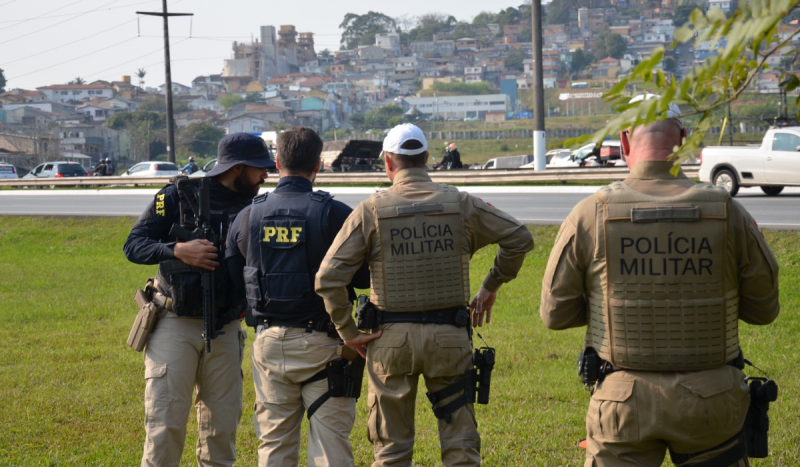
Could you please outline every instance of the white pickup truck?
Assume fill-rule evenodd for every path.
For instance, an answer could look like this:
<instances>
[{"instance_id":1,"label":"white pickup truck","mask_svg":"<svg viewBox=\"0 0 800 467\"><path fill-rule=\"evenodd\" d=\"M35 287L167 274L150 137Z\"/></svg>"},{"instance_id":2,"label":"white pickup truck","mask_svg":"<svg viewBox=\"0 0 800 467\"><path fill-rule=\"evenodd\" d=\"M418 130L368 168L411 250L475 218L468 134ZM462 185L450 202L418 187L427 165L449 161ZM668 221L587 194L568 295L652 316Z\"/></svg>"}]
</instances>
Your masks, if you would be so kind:
<instances>
[{"instance_id":1,"label":"white pickup truck","mask_svg":"<svg viewBox=\"0 0 800 467\"><path fill-rule=\"evenodd\" d=\"M760 186L763 192L770 196L779 195L786 185L800 186L800 126L768 129L760 147L756 146L705 147L700 154L701 164L699 175L700 180L726 188L734 197L742 186Z\"/></svg>"}]
</instances>

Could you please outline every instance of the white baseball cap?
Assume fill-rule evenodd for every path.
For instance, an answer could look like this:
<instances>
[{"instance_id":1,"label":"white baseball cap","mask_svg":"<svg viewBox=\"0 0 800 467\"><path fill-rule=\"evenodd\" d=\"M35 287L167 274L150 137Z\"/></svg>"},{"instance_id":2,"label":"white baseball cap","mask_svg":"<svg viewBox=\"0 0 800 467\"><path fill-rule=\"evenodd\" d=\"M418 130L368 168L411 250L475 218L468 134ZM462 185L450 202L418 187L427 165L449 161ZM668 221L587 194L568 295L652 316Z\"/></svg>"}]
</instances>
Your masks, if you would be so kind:
<instances>
[{"instance_id":1,"label":"white baseball cap","mask_svg":"<svg viewBox=\"0 0 800 467\"><path fill-rule=\"evenodd\" d=\"M666 118L672 118L680 120L681 111L678 105L674 103L670 103L668 109L666 113ZM632 98L628 103L631 104L642 101L653 99L660 99L660 96L655 94L649 93L640 94Z\"/></svg>"},{"instance_id":2,"label":"white baseball cap","mask_svg":"<svg viewBox=\"0 0 800 467\"><path fill-rule=\"evenodd\" d=\"M390 130L383 142L383 151L394 154L409 155L416 155L424 153L427 149L427 142L424 134L420 128L412 124L407 123L396 126ZM422 148L410 149L404 149L400 147L409 140L417 140L422 144Z\"/></svg>"}]
</instances>

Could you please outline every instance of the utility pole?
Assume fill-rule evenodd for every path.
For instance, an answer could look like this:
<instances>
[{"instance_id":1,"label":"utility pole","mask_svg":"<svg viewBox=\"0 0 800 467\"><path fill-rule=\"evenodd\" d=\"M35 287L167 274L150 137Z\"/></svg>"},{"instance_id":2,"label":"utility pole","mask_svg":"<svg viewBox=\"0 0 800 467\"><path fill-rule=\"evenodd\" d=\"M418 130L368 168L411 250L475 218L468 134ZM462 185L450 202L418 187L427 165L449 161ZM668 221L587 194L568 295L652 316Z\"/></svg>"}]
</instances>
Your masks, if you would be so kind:
<instances>
[{"instance_id":1,"label":"utility pole","mask_svg":"<svg viewBox=\"0 0 800 467\"><path fill-rule=\"evenodd\" d=\"M165 93L167 117L167 150L168 162L176 163L175 154L174 119L173 111L172 88L170 57L168 19L172 16L193 16L193 13L167 13L167 0L162 0L162 12L135 12L138 14L152 16L159 16L163 18L164 40L165 64Z\"/></svg>"},{"instance_id":2,"label":"utility pole","mask_svg":"<svg viewBox=\"0 0 800 467\"><path fill-rule=\"evenodd\" d=\"M532 37L533 59L533 87L534 109L533 121L534 125L533 138L533 150L535 166L535 170L540 171L546 170L546 149L544 116L544 99L542 53L542 4L541 0L532 0Z\"/></svg>"}]
</instances>

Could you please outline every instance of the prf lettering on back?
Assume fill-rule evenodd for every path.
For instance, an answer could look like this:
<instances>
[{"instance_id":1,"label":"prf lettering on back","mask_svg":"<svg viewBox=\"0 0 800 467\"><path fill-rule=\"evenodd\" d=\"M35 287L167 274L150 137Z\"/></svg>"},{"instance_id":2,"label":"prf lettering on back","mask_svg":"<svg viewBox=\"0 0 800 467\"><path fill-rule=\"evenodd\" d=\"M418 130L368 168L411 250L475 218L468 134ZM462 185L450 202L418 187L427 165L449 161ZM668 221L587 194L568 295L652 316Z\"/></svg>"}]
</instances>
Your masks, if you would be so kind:
<instances>
[{"instance_id":1,"label":"prf lettering on back","mask_svg":"<svg viewBox=\"0 0 800 467\"><path fill-rule=\"evenodd\" d=\"M421 226L394 228L390 229L391 256L399 256L425 254L449 251L454 251L454 239L445 237L453 237L453 233L449 224L428 224L423 222Z\"/></svg>"},{"instance_id":2,"label":"prf lettering on back","mask_svg":"<svg viewBox=\"0 0 800 467\"><path fill-rule=\"evenodd\" d=\"M295 243L297 242L302 231L302 227L263 227L264 235L263 242L288 243Z\"/></svg>"},{"instance_id":3,"label":"prf lettering on back","mask_svg":"<svg viewBox=\"0 0 800 467\"><path fill-rule=\"evenodd\" d=\"M620 242L622 258L620 258L621 275L636 276L694 276L713 275L712 271L713 261L709 256L713 254L710 242L707 237L675 237L671 231L666 237L621 237ZM643 257L637 255L647 255Z\"/></svg>"},{"instance_id":4,"label":"prf lettering on back","mask_svg":"<svg viewBox=\"0 0 800 467\"><path fill-rule=\"evenodd\" d=\"M165 194L158 194L156 197L156 201L155 205L156 211L156 215L161 216L165 216Z\"/></svg>"}]
</instances>

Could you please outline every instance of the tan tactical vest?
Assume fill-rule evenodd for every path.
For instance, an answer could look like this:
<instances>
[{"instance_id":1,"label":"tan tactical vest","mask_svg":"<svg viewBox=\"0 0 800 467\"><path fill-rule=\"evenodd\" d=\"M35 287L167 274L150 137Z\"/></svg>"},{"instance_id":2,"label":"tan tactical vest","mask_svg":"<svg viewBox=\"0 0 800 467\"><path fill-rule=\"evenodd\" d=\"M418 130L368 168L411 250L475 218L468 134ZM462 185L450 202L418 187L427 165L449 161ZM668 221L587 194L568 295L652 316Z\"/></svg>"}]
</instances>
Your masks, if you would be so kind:
<instances>
[{"instance_id":1,"label":"tan tactical vest","mask_svg":"<svg viewBox=\"0 0 800 467\"><path fill-rule=\"evenodd\" d=\"M386 190L372 196L371 201L375 214L377 233L381 248L379 257L370 264L372 289L370 301L381 310L395 312L433 310L463 305L469 301L469 265L470 253L460 209L458 189L450 186L441 185L425 201L414 201Z\"/></svg>"},{"instance_id":2,"label":"tan tactical vest","mask_svg":"<svg viewBox=\"0 0 800 467\"><path fill-rule=\"evenodd\" d=\"M717 368L736 357L739 351L738 332L738 274L733 248L727 240L734 232L728 222L729 196L726 191L706 185L698 185L675 197L656 197L637 192L619 181L598 191L597 244L595 251L596 283L589 284L589 323L586 344L595 348L601 357L619 367L637 370L670 371L688 371Z\"/></svg>"}]
</instances>

